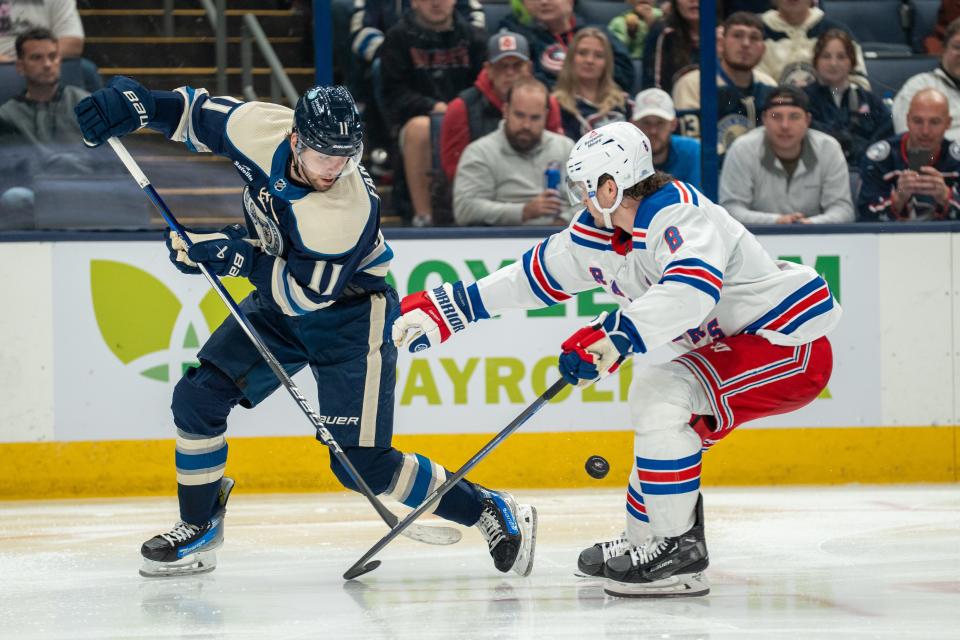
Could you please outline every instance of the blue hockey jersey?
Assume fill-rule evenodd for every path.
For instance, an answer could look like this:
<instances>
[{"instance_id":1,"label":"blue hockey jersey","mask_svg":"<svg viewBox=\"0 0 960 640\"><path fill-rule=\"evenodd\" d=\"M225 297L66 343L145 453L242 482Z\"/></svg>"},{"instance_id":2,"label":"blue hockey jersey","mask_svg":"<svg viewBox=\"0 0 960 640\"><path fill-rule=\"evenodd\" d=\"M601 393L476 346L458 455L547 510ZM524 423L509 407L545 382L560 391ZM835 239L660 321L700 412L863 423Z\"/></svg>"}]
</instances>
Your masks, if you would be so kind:
<instances>
[{"instance_id":1,"label":"blue hockey jersey","mask_svg":"<svg viewBox=\"0 0 960 640\"><path fill-rule=\"evenodd\" d=\"M294 182L289 173L291 149L289 139L293 126L293 111L284 106L260 102L242 102L229 97L210 97L205 89L182 87L174 91L153 91L157 113L149 125L174 141L182 142L194 152L211 152L229 158L244 181L243 210L249 233L260 241L250 279L260 293L263 300L286 315L298 316L330 306L341 296L389 289L385 279L392 254L379 229L380 200L370 177L363 168L341 177L328 191L319 192Z\"/></svg>"},{"instance_id":2,"label":"blue hockey jersey","mask_svg":"<svg viewBox=\"0 0 960 640\"><path fill-rule=\"evenodd\" d=\"M858 211L860 220L877 221L956 219L960 218L960 143L943 140L934 157L932 166L942 174L946 185L950 188L950 195L945 205L938 204L930 195L913 195L898 214L893 211L892 193L896 188L900 175L909 168L906 142L908 134L902 134L875 143L868 148L860 163L860 173L862 184L858 199Z\"/></svg>"}]
</instances>

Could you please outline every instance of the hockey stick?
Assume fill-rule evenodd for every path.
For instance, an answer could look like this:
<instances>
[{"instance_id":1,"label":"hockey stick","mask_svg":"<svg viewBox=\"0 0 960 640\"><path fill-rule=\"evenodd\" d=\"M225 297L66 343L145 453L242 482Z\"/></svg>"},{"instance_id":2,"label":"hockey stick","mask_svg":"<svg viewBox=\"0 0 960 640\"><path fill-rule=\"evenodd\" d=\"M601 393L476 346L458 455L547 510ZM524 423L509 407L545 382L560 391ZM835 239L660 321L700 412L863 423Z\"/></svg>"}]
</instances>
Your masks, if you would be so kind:
<instances>
[{"instance_id":1,"label":"hockey stick","mask_svg":"<svg viewBox=\"0 0 960 640\"><path fill-rule=\"evenodd\" d=\"M375 569L382 563L378 559L368 563L368 561L408 527L413 526L413 521L420 516L462 479L472 468L484 458L506 438L520 427L568 384L565 379L560 378L530 405L506 427L496 435L479 451L442 484L435 489L416 509L411 512L385 536L372 547L353 565L343 575L344 580L352 580Z\"/></svg>"},{"instance_id":2,"label":"hockey stick","mask_svg":"<svg viewBox=\"0 0 960 640\"><path fill-rule=\"evenodd\" d=\"M337 460L345 469L350 477L387 525L392 529L398 525L399 520L373 493L302 393L268 348L259 334L240 309L218 277L210 272L201 262L199 268L268 365L314 426L319 440L330 449ZM109 143L126 168L157 209L168 226L179 235L188 248L192 246L191 240L123 144L116 137L110 137ZM420 526L404 534L409 538L429 544L445 545L457 543L462 536L460 531L451 527Z\"/></svg>"}]
</instances>

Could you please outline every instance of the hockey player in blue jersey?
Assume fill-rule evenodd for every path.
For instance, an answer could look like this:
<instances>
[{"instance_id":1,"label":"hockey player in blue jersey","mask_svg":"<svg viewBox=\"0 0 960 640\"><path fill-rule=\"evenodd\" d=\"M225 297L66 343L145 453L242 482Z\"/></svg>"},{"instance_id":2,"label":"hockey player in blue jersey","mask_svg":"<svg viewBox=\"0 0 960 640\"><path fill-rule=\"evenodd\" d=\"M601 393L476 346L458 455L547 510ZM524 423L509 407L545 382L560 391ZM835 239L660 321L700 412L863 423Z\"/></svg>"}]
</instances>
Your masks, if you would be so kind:
<instances>
[{"instance_id":1,"label":"hockey player in blue jersey","mask_svg":"<svg viewBox=\"0 0 960 640\"><path fill-rule=\"evenodd\" d=\"M392 254L379 229L380 198L361 163L363 127L352 97L344 87L313 87L301 97L294 111L279 105L209 96L206 90L182 87L172 91L150 91L130 78L118 77L77 105L76 112L85 139L92 147L147 126L194 150L228 156L244 181L243 208L246 225L234 224L214 234L191 233L191 249L171 231L166 238L173 264L184 273L198 273L201 262L219 276L247 277L256 288L239 306L290 375L309 365L318 385L320 411L328 428L373 492L388 495L414 508L448 476L444 468L420 454L403 454L391 446L397 350L390 338L390 327L399 313L398 295L385 280ZM225 476L227 416L237 404L252 409L281 384L232 316L227 318L199 351L200 367L189 369L173 390L172 410L176 433L176 462L180 519L173 528L144 542L142 575L150 577L204 572L215 568L215 549L222 544L225 507L234 482ZM535 508L518 504L509 493L488 490L463 479L435 506L435 514L466 526L477 526L486 539L497 570L528 575L532 569L536 527ZM331 469L345 487L356 489L346 472L331 454Z\"/></svg>"}]
</instances>

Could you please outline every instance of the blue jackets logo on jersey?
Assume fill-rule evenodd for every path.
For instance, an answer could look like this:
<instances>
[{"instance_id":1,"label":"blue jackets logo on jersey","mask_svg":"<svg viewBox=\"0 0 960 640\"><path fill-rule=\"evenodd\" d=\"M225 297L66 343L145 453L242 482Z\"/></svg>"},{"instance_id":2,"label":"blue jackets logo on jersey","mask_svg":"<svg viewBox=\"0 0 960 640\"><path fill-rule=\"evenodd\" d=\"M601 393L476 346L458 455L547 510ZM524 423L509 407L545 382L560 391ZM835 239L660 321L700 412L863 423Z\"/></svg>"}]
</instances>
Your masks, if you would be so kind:
<instances>
[{"instance_id":1,"label":"blue jackets logo on jersey","mask_svg":"<svg viewBox=\"0 0 960 640\"><path fill-rule=\"evenodd\" d=\"M262 250L272 256L282 256L284 248L282 235L275 220L276 216L271 195L265 187L261 188L256 201L251 195L249 187L245 187L243 195L243 204L249 220L253 223L256 233L260 240Z\"/></svg>"}]
</instances>

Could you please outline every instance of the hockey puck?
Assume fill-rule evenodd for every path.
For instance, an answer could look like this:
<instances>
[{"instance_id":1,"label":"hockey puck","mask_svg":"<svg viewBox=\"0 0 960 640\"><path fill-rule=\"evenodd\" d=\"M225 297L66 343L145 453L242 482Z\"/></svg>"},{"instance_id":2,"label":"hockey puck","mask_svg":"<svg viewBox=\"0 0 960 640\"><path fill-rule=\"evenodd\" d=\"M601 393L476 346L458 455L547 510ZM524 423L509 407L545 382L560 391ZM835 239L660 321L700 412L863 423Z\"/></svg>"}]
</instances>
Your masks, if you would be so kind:
<instances>
[{"instance_id":1,"label":"hockey puck","mask_svg":"<svg viewBox=\"0 0 960 640\"><path fill-rule=\"evenodd\" d=\"M607 475L610 469L609 463L602 456L594 455L588 458L585 465L586 472L592 477L596 479L602 479Z\"/></svg>"}]
</instances>

